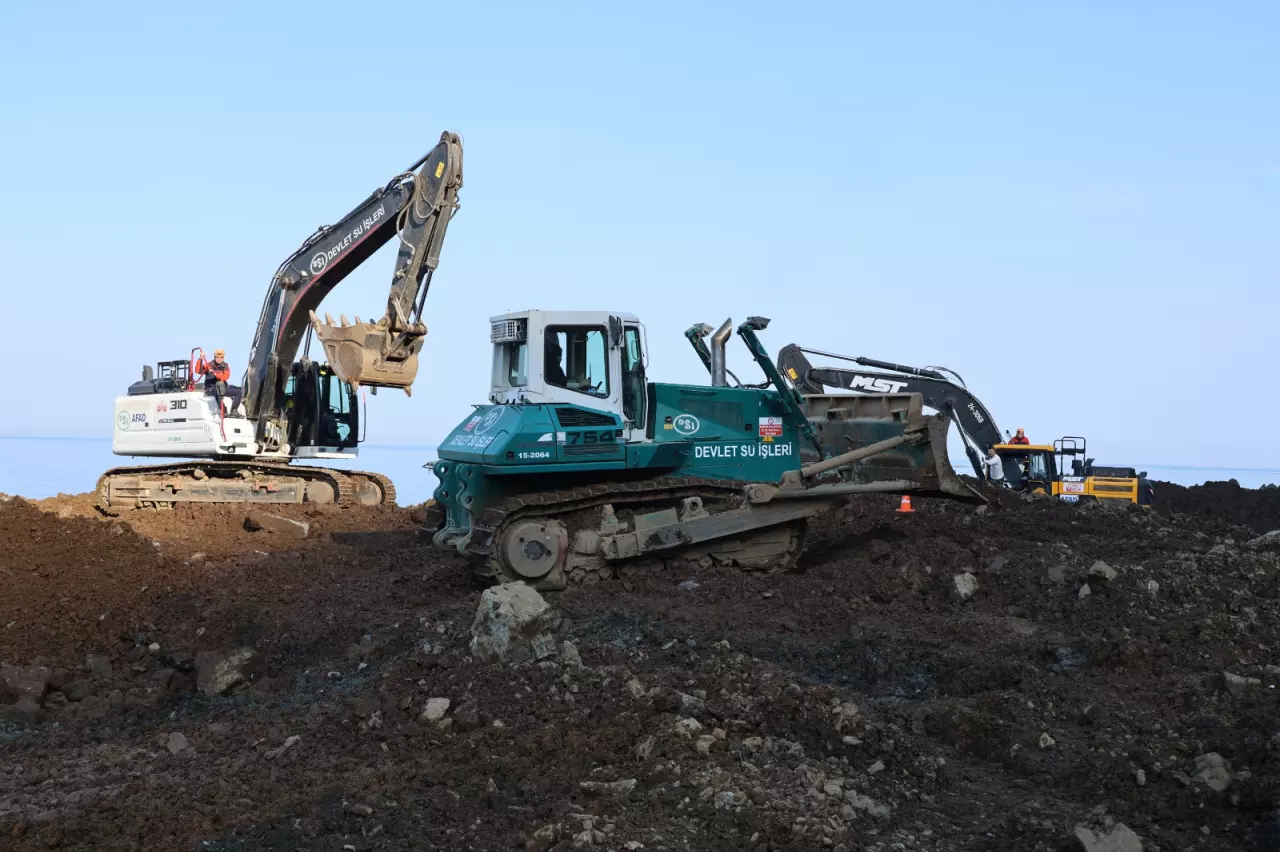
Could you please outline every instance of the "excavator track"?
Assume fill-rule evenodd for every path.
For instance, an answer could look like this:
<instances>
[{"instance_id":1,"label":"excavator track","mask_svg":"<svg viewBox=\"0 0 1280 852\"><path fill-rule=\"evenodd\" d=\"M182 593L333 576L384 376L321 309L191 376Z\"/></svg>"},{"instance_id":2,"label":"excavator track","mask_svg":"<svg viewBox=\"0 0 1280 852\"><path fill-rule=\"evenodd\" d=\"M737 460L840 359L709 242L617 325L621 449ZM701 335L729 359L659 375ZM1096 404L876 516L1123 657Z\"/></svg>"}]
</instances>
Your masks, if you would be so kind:
<instances>
[{"instance_id":1,"label":"excavator track","mask_svg":"<svg viewBox=\"0 0 1280 852\"><path fill-rule=\"evenodd\" d=\"M343 471L345 475L359 484L373 485L372 489L357 487L362 499L358 501L366 505L395 505L397 495L394 483L387 477L381 474L365 471ZM364 479L364 483L359 482Z\"/></svg>"},{"instance_id":2,"label":"excavator track","mask_svg":"<svg viewBox=\"0 0 1280 852\"><path fill-rule=\"evenodd\" d=\"M570 540L580 529L590 529L608 504L620 519L636 510L648 511L676 506L688 498L700 498L711 515L742 506L745 482L686 477L667 477L644 481L589 485L553 492L540 492L515 496L486 510L482 518L474 519L466 553L473 557L475 572L482 577L524 581L539 589L552 590L656 567L706 567L713 564L730 565L751 573L776 573L793 568L803 550L807 517L795 518L733 536L622 560L585 559L568 565L561 575L532 579L514 568L504 554L504 538L523 521L556 520L567 524ZM826 503L813 505L815 515Z\"/></svg>"},{"instance_id":3,"label":"excavator track","mask_svg":"<svg viewBox=\"0 0 1280 852\"><path fill-rule=\"evenodd\" d=\"M394 502L395 490L391 481L376 473L340 471L332 468L257 461L222 461L204 460L108 469L99 479L96 488L98 509L108 513L125 508L168 508L177 503L217 503L290 504L309 503L340 506L389 504Z\"/></svg>"}]
</instances>

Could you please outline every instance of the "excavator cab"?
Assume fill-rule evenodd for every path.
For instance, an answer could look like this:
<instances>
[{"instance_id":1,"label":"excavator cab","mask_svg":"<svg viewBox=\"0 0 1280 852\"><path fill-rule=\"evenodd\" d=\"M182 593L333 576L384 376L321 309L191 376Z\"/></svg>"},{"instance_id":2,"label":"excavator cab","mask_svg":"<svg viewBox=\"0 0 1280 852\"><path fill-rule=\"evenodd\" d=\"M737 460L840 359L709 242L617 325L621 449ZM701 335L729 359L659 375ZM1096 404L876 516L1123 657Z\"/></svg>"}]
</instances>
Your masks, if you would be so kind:
<instances>
[{"instance_id":1,"label":"excavator cab","mask_svg":"<svg viewBox=\"0 0 1280 852\"><path fill-rule=\"evenodd\" d=\"M288 414L289 432L288 439L299 457L347 457L358 445L360 438L359 406L355 389L340 377L330 365L305 360L294 364L285 388L284 406Z\"/></svg>"}]
</instances>

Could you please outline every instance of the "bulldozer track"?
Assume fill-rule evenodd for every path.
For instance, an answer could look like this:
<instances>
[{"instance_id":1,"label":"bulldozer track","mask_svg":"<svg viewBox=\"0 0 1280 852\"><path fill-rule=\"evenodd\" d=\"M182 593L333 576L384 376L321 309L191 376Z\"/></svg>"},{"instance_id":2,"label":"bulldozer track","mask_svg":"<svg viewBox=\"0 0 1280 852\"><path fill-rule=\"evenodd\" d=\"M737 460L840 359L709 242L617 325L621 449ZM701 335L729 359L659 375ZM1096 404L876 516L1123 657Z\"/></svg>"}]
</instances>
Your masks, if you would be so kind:
<instances>
[{"instance_id":1,"label":"bulldozer track","mask_svg":"<svg viewBox=\"0 0 1280 852\"><path fill-rule=\"evenodd\" d=\"M151 465L128 466L109 469L99 478L96 488L98 509L107 513L124 508L139 508L187 501L158 498L111 501L111 484L114 477L165 476L188 479L192 483L203 481L197 478L196 471L202 471L206 477L211 473L240 474L248 472L253 475L308 482L318 480L324 481L332 488L334 499L326 504L345 507L359 504L358 487L361 480L373 483L382 495L378 503L384 505L394 504L396 494L394 484L386 477L376 473L361 471L343 471L327 467L294 465L286 462L200 460ZM250 499L200 502L249 503L270 503L275 501Z\"/></svg>"},{"instance_id":2,"label":"bulldozer track","mask_svg":"<svg viewBox=\"0 0 1280 852\"><path fill-rule=\"evenodd\" d=\"M727 508L735 508L742 503L744 489L750 482L673 476L648 480L609 484L599 483L551 492L541 492L515 496L487 509L479 519L474 519L467 551L473 558L474 569L479 576L522 579L502 565L500 553L493 547L511 524L527 519L561 517L610 504L616 507L649 503L673 503L687 497L699 497L708 502L728 504ZM793 567L803 548L805 521L793 521L788 524L795 530L787 558L769 570L778 571ZM642 555L635 562L656 562L680 558L685 549ZM687 549L698 551L715 551L715 546L704 543ZM581 582L583 578L570 576L570 582ZM537 588L556 588L535 583Z\"/></svg>"}]
</instances>

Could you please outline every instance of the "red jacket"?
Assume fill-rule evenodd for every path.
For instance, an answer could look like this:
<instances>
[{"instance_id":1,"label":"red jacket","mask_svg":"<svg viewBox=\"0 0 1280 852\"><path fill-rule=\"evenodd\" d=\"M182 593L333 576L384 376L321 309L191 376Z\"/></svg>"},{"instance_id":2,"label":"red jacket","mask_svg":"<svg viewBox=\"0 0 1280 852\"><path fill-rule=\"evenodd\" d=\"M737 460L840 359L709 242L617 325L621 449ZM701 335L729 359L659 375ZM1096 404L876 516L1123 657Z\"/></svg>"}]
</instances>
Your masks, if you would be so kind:
<instances>
[{"instance_id":1,"label":"red jacket","mask_svg":"<svg viewBox=\"0 0 1280 852\"><path fill-rule=\"evenodd\" d=\"M197 374L211 374L217 381L230 382L230 369L228 364L224 361L207 361L201 357L197 363Z\"/></svg>"},{"instance_id":2,"label":"red jacket","mask_svg":"<svg viewBox=\"0 0 1280 852\"><path fill-rule=\"evenodd\" d=\"M1016 436L1012 438L1009 442L1010 444L1029 445L1030 443L1029 438L1025 436Z\"/></svg>"}]
</instances>

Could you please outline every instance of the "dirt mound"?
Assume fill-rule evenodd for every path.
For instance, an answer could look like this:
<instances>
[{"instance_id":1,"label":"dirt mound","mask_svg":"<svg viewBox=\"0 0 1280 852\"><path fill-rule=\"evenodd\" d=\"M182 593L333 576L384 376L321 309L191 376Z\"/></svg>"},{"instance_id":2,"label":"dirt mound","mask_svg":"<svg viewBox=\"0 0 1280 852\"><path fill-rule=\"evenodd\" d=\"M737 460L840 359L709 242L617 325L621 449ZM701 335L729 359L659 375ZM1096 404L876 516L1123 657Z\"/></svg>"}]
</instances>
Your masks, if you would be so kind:
<instances>
[{"instance_id":1,"label":"dirt mound","mask_svg":"<svg viewBox=\"0 0 1280 852\"><path fill-rule=\"evenodd\" d=\"M1214 515L1068 505L1004 492L983 509L925 500L904 515L890 499L863 498L813 525L801 572L763 577L713 569L652 572L549 597L564 617L558 635L579 651L516 666L475 662L468 645L479 593L460 560L418 542L411 511L293 511L324 534L299 540L243 529L243 513L220 509L96 518L74 498L0 506L4 570L31 563L39 541L65 542L34 575L58 596L79 582L87 614L110 602L116 615L111 631L63 617L40 623L45 645L0 630L0 678L45 690L39 707L0 712L0 849L406 849L1009 850L1071 849L1077 825L1105 835L1120 821L1153 849L1274 849L1280 839L1280 629L1280 555L1229 542L1266 496L1246 493ZM118 592L93 568L104 555L122 563ZM51 612L30 592L29 620ZM66 667L51 673L36 654Z\"/></svg>"},{"instance_id":2,"label":"dirt mound","mask_svg":"<svg viewBox=\"0 0 1280 852\"><path fill-rule=\"evenodd\" d=\"M1214 529L1227 530L1231 525L1245 527L1258 534L1280 529L1280 486L1271 485L1258 489L1243 488L1234 480L1207 482L1203 484L1189 487L1161 481L1154 482L1158 508L1161 512L1181 514L1211 524Z\"/></svg>"}]
</instances>

